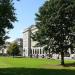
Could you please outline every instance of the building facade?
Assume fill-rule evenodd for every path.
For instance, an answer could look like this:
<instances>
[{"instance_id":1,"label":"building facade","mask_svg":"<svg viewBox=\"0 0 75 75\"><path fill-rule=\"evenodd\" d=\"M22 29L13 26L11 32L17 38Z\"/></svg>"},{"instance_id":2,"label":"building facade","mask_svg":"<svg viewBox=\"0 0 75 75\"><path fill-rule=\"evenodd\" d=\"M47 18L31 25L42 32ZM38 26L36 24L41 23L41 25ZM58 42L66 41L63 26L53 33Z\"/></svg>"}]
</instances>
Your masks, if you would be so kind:
<instances>
[{"instance_id":1,"label":"building facade","mask_svg":"<svg viewBox=\"0 0 75 75\"><path fill-rule=\"evenodd\" d=\"M33 41L31 37L32 32L34 35L37 30L38 29L34 26L30 26L30 27L24 30L23 35L23 56L27 57L31 55L33 56L31 57L37 57L37 56L41 57L45 56L45 57L49 54L50 56L49 52L46 52L42 49L44 48L40 46L38 47L34 46L37 44L37 41ZM70 56L68 57L65 56L64 58L70 59L75 58L75 53L71 54L73 53L71 51L69 47L68 52ZM54 53L54 55L53 53L51 57L55 59L59 57L60 58L61 58L60 54L58 54Z\"/></svg>"},{"instance_id":2,"label":"building facade","mask_svg":"<svg viewBox=\"0 0 75 75\"><path fill-rule=\"evenodd\" d=\"M7 50L10 45L10 42L5 42L5 44L1 46L0 47L0 55L7 55Z\"/></svg>"},{"instance_id":3,"label":"building facade","mask_svg":"<svg viewBox=\"0 0 75 75\"><path fill-rule=\"evenodd\" d=\"M27 57L31 55L34 57L38 56L36 55L41 56L45 55L45 53L43 49L44 48L39 46L39 47L34 46L37 44L37 41L33 41L31 38L31 33L33 33L34 35L37 30L38 29L34 26L32 26L24 30L23 35L23 56L26 56Z\"/></svg>"}]
</instances>

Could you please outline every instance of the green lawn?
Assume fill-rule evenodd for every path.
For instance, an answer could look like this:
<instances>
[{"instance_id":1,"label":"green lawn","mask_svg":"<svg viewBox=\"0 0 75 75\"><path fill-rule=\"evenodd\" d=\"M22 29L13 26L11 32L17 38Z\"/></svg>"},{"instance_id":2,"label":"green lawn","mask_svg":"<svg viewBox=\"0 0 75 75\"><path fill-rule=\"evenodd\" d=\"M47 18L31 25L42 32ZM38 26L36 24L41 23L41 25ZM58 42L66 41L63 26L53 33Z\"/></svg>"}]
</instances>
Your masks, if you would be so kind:
<instances>
[{"instance_id":1,"label":"green lawn","mask_svg":"<svg viewBox=\"0 0 75 75\"><path fill-rule=\"evenodd\" d=\"M19 58L5 57L0 57L0 75L64 75L62 74L67 75L75 75L75 60L69 60L65 61L66 65L65 66L61 66L60 64L60 60L55 60L45 59L41 59L31 58L33 59L29 58Z\"/></svg>"}]
</instances>

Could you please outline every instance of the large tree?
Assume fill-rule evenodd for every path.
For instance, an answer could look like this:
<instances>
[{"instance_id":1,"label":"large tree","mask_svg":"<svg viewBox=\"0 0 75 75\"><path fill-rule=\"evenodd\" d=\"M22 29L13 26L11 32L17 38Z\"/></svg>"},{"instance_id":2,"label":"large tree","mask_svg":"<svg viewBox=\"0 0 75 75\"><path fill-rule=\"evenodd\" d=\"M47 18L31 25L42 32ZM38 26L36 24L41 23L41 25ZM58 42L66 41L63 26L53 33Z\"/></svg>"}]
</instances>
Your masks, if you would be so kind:
<instances>
[{"instance_id":1,"label":"large tree","mask_svg":"<svg viewBox=\"0 0 75 75\"><path fill-rule=\"evenodd\" d=\"M33 40L35 40L39 42L39 44L45 47L45 49L52 51L59 52L61 53L61 64L64 65L64 52L66 52L69 48L72 49L73 49L73 48L72 44L74 40L73 40L74 38L72 34L73 34L75 26L75 0L49 0L45 2L43 6L40 7L39 12L40 13L36 14L36 26L38 30L34 35L33 33Z\"/></svg>"},{"instance_id":2,"label":"large tree","mask_svg":"<svg viewBox=\"0 0 75 75\"><path fill-rule=\"evenodd\" d=\"M6 35L10 28L11 29L14 27L13 24L16 20L17 21L15 14L14 10L15 11L13 0L0 0L0 45L4 44L5 41L7 37Z\"/></svg>"}]
</instances>

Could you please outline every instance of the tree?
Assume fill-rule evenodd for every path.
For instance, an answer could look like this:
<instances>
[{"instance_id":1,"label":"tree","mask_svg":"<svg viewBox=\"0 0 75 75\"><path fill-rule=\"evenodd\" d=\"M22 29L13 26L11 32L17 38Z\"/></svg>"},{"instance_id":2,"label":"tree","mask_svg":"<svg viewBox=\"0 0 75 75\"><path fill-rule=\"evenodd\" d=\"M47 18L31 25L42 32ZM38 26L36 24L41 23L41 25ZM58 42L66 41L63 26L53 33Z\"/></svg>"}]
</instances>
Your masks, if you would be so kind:
<instances>
[{"instance_id":1,"label":"tree","mask_svg":"<svg viewBox=\"0 0 75 75\"><path fill-rule=\"evenodd\" d=\"M66 52L69 48L72 49L73 49L73 45L72 44L74 40L74 36L72 34L74 33L75 25L75 12L74 14L75 10L75 1L73 0L48 0L50 1L46 1L43 6L40 7L39 12L40 13L36 14L36 26L38 30L35 34L34 33L32 38L34 38L32 39L38 41L41 46L42 44L42 46L47 48L45 49L51 50L49 51L60 52L61 54L61 64L64 65L64 52Z\"/></svg>"},{"instance_id":2,"label":"tree","mask_svg":"<svg viewBox=\"0 0 75 75\"><path fill-rule=\"evenodd\" d=\"M14 27L13 24L16 20L17 22L17 19L15 15L16 15L14 11L15 11L13 0L0 0L0 45L3 45L6 39L7 39L7 35L6 34L8 33L9 29L12 29Z\"/></svg>"},{"instance_id":3,"label":"tree","mask_svg":"<svg viewBox=\"0 0 75 75\"><path fill-rule=\"evenodd\" d=\"M10 55L14 55L12 56L19 55L20 52L19 47L16 43L12 43L12 45L11 43L7 50L7 53Z\"/></svg>"}]
</instances>

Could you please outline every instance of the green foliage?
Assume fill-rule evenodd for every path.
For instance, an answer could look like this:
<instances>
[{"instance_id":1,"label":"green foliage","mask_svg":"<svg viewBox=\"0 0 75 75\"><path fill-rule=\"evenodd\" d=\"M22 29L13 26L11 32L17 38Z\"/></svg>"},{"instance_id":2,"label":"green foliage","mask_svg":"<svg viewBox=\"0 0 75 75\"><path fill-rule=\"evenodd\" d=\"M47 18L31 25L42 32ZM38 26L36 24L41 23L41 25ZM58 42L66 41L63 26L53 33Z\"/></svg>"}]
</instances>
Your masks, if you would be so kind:
<instances>
[{"instance_id":1,"label":"green foliage","mask_svg":"<svg viewBox=\"0 0 75 75\"><path fill-rule=\"evenodd\" d=\"M19 55L20 51L19 50L19 46L15 43L14 43L10 44L10 46L8 48L7 53L10 55L14 55L12 56Z\"/></svg>"},{"instance_id":2,"label":"green foliage","mask_svg":"<svg viewBox=\"0 0 75 75\"><path fill-rule=\"evenodd\" d=\"M74 35L73 35L75 28L75 0L48 0L50 1L46 1L43 6L40 7L39 12L40 13L36 14L36 26L38 30L33 36L33 40L34 40L38 41L40 45L44 45L44 47L47 47L45 49L51 50L55 52L61 52L61 58L64 62L64 52L68 50L68 48L73 49L73 45L72 44L74 41ZM61 63L64 64L64 63L65 62Z\"/></svg>"},{"instance_id":3,"label":"green foliage","mask_svg":"<svg viewBox=\"0 0 75 75\"><path fill-rule=\"evenodd\" d=\"M6 37L6 33L8 33L9 29L12 29L14 27L13 24L16 20L17 22L16 16L14 15L16 15L14 11L15 11L13 0L0 0L0 45L4 44L4 40L5 42L7 35Z\"/></svg>"}]
</instances>

